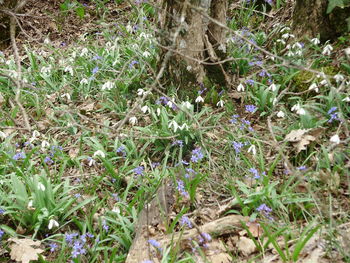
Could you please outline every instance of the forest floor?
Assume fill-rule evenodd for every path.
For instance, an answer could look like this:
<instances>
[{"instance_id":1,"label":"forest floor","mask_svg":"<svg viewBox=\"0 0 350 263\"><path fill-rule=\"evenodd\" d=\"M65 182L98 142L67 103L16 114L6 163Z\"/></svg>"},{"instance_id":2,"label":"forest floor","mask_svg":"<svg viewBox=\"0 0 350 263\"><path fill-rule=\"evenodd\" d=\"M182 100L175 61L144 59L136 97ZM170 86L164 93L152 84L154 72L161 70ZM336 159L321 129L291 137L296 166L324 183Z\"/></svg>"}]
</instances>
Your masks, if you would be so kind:
<instances>
[{"instance_id":1,"label":"forest floor","mask_svg":"<svg viewBox=\"0 0 350 263\"><path fill-rule=\"evenodd\" d=\"M39 1L30 0L23 12L26 16L19 17L20 27L16 42L19 48L21 71L16 66L17 59L10 44L0 54L0 262L121 262L135 263L164 262L350 262L350 216L349 212L350 178L349 118L350 110L350 35L345 35L331 42L319 43L318 38L297 40L290 27L293 1L265 12L263 7L245 3L232 4L229 11L226 55L233 60L227 64L227 74L236 78L229 88L208 84L195 86L185 91L164 77L156 87L152 86L157 73L159 54L156 35L157 8L146 1L136 1L133 6L126 1ZM233 36L231 32L237 32L276 57L269 57L242 39ZM20 86L20 97L16 96Z\"/></svg>"}]
</instances>

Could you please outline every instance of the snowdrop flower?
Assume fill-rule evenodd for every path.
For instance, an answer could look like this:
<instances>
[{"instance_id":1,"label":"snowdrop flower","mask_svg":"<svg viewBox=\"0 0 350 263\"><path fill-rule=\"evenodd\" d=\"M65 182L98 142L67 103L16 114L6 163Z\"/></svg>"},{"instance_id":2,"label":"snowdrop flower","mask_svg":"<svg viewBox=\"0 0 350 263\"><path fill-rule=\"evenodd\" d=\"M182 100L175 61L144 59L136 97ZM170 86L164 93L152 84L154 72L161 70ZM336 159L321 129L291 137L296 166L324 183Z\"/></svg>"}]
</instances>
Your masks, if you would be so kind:
<instances>
[{"instance_id":1,"label":"snowdrop flower","mask_svg":"<svg viewBox=\"0 0 350 263\"><path fill-rule=\"evenodd\" d=\"M313 38L313 40L312 38L310 42L315 45L316 45L320 44L320 40L317 38Z\"/></svg>"},{"instance_id":2,"label":"snowdrop flower","mask_svg":"<svg viewBox=\"0 0 350 263\"><path fill-rule=\"evenodd\" d=\"M268 87L268 90L274 91L273 92L277 90L277 86L273 83Z\"/></svg>"},{"instance_id":3,"label":"snowdrop flower","mask_svg":"<svg viewBox=\"0 0 350 263\"><path fill-rule=\"evenodd\" d=\"M67 101L71 101L71 97L69 93L65 93L61 95L61 98L67 98Z\"/></svg>"},{"instance_id":4,"label":"snowdrop flower","mask_svg":"<svg viewBox=\"0 0 350 263\"><path fill-rule=\"evenodd\" d=\"M292 48L297 49L302 49L303 48L302 44L298 43L300 42L295 42L297 43L293 44Z\"/></svg>"},{"instance_id":5,"label":"snowdrop flower","mask_svg":"<svg viewBox=\"0 0 350 263\"><path fill-rule=\"evenodd\" d=\"M168 126L168 128L172 128L173 127L175 133L179 127L178 123L174 120L173 120L171 121L170 122Z\"/></svg>"},{"instance_id":6,"label":"snowdrop flower","mask_svg":"<svg viewBox=\"0 0 350 263\"><path fill-rule=\"evenodd\" d=\"M88 164L90 167L95 164L95 160L93 158L89 157L88 159L89 163Z\"/></svg>"},{"instance_id":7,"label":"snowdrop flower","mask_svg":"<svg viewBox=\"0 0 350 263\"><path fill-rule=\"evenodd\" d=\"M146 113L150 111L149 107L146 105L142 107L141 106L141 111L144 113Z\"/></svg>"},{"instance_id":8,"label":"snowdrop flower","mask_svg":"<svg viewBox=\"0 0 350 263\"><path fill-rule=\"evenodd\" d=\"M314 92L319 92L319 91L318 87L316 83L313 83L309 86L308 90L311 90L309 91L314 90L316 91Z\"/></svg>"},{"instance_id":9,"label":"snowdrop flower","mask_svg":"<svg viewBox=\"0 0 350 263\"><path fill-rule=\"evenodd\" d=\"M88 84L88 80L85 78L83 78L80 82L81 85Z\"/></svg>"},{"instance_id":10,"label":"snowdrop flower","mask_svg":"<svg viewBox=\"0 0 350 263\"><path fill-rule=\"evenodd\" d=\"M344 80L344 76L338 73L338 74L335 75L334 78L336 81L336 82L340 82Z\"/></svg>"},{"instance_id":11,"label":"snowdrop flower","mask_svg":"<svg viewBox=\"0 0 350 263\"><path fill-rule=\"evenodd\" d=\"M44 43L45 44L50 44L50 39L49 38L45 38Z\"/></svg>"},{"instance_id":12,"label":"snowdrop flower","mask_svg":"<svg viewBox=\"0 0 350 263\"><path fill-rule=\"evenodd\" d=\"M277 39L276 42L278 43L282 43L280 44L286 45L286 42L282 39Z\"/></svg>"},{"instance_id":13,"label":"snowdrop flower","mask_svg":"<svg viewBox=\"0 0 350 263\"><path fill-rule=\"evenodd\" d=\"M288 39L290 35L289 33L286 33L282 35L283 40L284 39Z\"/></svg>"},{"instance_id":14,"label":"snowdrop flower","mask_svg":"<svg viewBox=\"0 0 350 263\"><path fill-rule=\"evenodd\" d=\"M156 113L157 111L157 116L159 116L161 112L160 108L157 108Z\"/></svg>"},{"instance_id":15,"label":"snowdrop flower","mask_svg":"<svg viewBox=\"0 0 350 263\"><path fill-rule=\"evenodd\" d=\"M221 100L215 105L222 108L224 106L224 102L225 101Z\"/></svg>"},{"instance_id":16,"label":"snowdrop flower","mask_svg":"<svg viewBox=\"0 0 350 263\"><path fill-rule=\"evenodd\" d=\"M70 75L73 76L73 68L70 66L66 66L64 70L64 72L69 72Z\"/></svg>"},{"instance_id":17,"label":"snowdrop flower","mask_svg":"<svg viewBox=\"0 0 350 263\"><path fill-rule=\"evenodd\" d=\"M334 135L330 138L330 142L331 142L335 144L339 144L340 143L340 139L338 135L336 134Z\"/></svg>"},{"instance_id":18,"label":"snowdrop flower","mask_svg":"<svg viewBox=\"0 0 350 263\"><path fill-rule=\"evenodd\" d=\"M321 85L325 85L328 84L327 80L325 79L320 82Z\"/></svg>"},{"instance_id":19,"label":"snowdrop flower","mask_svg":"<svg viewBox=\"0 0 350 263\"><path fill-rule=\"evenodd\" d=\"M185 122L183 125L177 127L181 130L185 130L183 129L188 130L189 127L188 126Z\"/></svg>"},{"instance_id":20,"label":"snowdrop flower","mask_svg":"<svg viewBox=\"0 0 350 263\"><path fill-rule=\"evenodd\" d=\"M280 30L281 33L285 31L290 31L290 27L285 27Z\"/></svg>"},{"instance_id":21,"label":"snowdrop flower","mask_svg":"<svg viewBox=\"0 0 350 263\"><path fill-rule=\"evenodd\" d=\"M103 152L104 151L98 150L93 154L93 157L99 156L103 158L105 158L105 153Z\"/></svg>"},{"instance_id":22,"label":"snowdrop flower","mask_svg":"<svg viewBox=\"0 0 350 263\"><path fill-rule=\"evenodd\" d=\"M248 153L252 152L253 155L256 155L256 146L255 145L251 145L248 149Z\"/></svg>"},{"instance_id":23,"label":"snowdrop flower","mask_svg":"<svg viewBox=\"0 0 350 263\"><path fill-rule=\"evenodd\" d=\"M45 74L49 74L51 72L52 66L50 65L46 67L45 66L41 68L41 73Z\"/></svg>"},{"instance_id":24,"label":"snowdrop flower","mask_svg":"<svg viewBox=\"0 0 350 263\"><path fill-rule=\"evenodd\" d=\"M30 200L27 205L27 209L30 210L34 210L33 204L33 200Z\"/></svg>"},{"instance_id":25,"label":"snowdrop flower","mask_svg":"<svg viewBox=\"0 0 350 263\"><path fill-rule=\"evenodd\" d=\"M280 118L284 118L285 117L285 113L283 111L279 111L277 114L277 117Z\"/></svg>"},{"instance_id":26,"label":"snowdrop flower","mask_svg":"<svg viewBox=\"0 0 350 263\"><path fill-rule=\"evenodd\" d=\"M293 57L295 55L294 52L290 51L288 51L286 55L289 57Z\"/></svg>"},{"instance_id":27,"label":"snowdrop flower","mask_svg":"<svg viewBox=\"0 0 350 263\"><path fill-rule=\"evenodd\" d=\"M238 92L245 91L245 90L244 86L240 83L237 88L237 90Z\"/></svg>"},{"instance_id":28,"label":"snowdrop flower","mask_svg":"<svg viewBox=\"0 0 350 263\"><path fill-rule=\"evenodd\" d=\"M306 113L306 111L299 105L301 104L298 104L294 105L291 109L291 111L296 111L297 114L301 115L305 115Z\"/></svg>"},{"instance_id":29,"label":"snowdrop flower","mask_svg":"<svg viewBox=\"0 0 350 263\"><path fill-rule=\"evenodd\" d=\"M187 102L182 102L182 106L188 109L191 109L192 105L190 102L186 101Z\"/></svg>"},{"instance_id":30,"label":"snowdrop flower","mask_svg":"<svg viewBox=\"0 0 350 263\"><path fill-rule=\"evenodd\" d=\"M41 144L41 149L44 150L46 148L50 147L50 144L45 140L43 140Z\"/></svg>"},{"instance_id":31,"label":"snowdrop flower","mask_svg":"<svg viewBox=\"0 0 350 263\"><path fill-rule=\"evenodd\" d=\"M323 55L330 55L333 49L333 47L329 44L327 44L324 48L322 52Z\"/></svg>"},{"instance_id":32,"label":"snowdrop flower","mask_svg":"<svg viewBox=\"0 0 350 263\"><path fill-rule=\"evenodd\" d=\"M120 212L120 208L116 206L114 206L112 210L112 212L119 214Z\"/></svg>"},{"instance_id":33,"label":"snowdrop flower","mask_svg":"<svg viewBox=\"0 0 350 263\"><path fill-rule=\"evenodd\" d=\"M88 54L88 49L87 48L83 48L81 51L80 56L82 57Z\"/></svg>"},{"instance_id":34,"label":"snowdrop flower","mask_svg":"<svg viewBox=\"0 0 350 263\"><path fill-rule=\"evenodd\" d=\"M40 182L38 184L38 189L42 191L45 191L46 189L44 185Z\"/></svg>"},{"instance_id":35,"label":"snowdrop flower","mask_svg":"<svg viewBox=\"0 0 350 263\"><path fill-rule=\"evenodd\" d=\"M174 107L173 106L173 101L168 100L170 101L167 102L167 106L170 108Z\"/></svg>"},{"instance_id":36,"label":"snowdrop flower","mask_svg":"<svg viewBox=\"0 0 350 263\"><path fill-rule=\"evenodd\" d=\"M138 97L139 96L143 96L145 93L146 92L142 89L138 89L137 92Z\"/></svg>"},{"instance_id":37,"label":"snowdrop flower","mask_svg":"<svg viewBox=\"0 0 350 263\"><path fill-rule=\"evenodd\" d=\"M145 53L144 51L142 55L146 58L150 57L152 55L147 51L145 51Z\"/></svg>"},{"instance_id":38,"label":"snowdrop flower","mask_svg":"<svg viewBox=\"0 0 350 263\"><path fill-rule=\"evenodd\" d=\"M350 102L350 97L345 97L342 101L346 102Z\"/></svg>"},{"instance_id":39,"label":"snowdrop flower","mask_svg":"<svg viewBox=\"0 0 350 263\"><path fill-rule=\"evenodd\" d=\"M138 121L136 117L134 116L129 118L129 122L132 126L133 125L137 124Z\"/></svg>"},{"instance_id":40,"label":"snowdrop flower","mask_svg":"<svg viewBox=\"0 0 350 263\"><path fill-rule=\"evenodd\" d=\"M40 136L40 133L36 130L34 130L32 134L32 138L34 138L34 139Z\"/></svg>"},{"instance_id":41,"label":"snowdrop flower","mask_svg":"<svg viewBox=\"0 0 350 263\"><path fill-rule=\"evenodd\" d=\"M200 103L204 102L204 99L200 96L198 96L195 101L196 103Z\"/></svg>"},{"instance_id":42,"label":"snowdrop flower","mask_svg":"<svg viewBox=\"0 0 350 263\"><path fill-rule=\"evenodd\" d=\"M276 105L277 101L277 98L274 98L272 102L273 105Z\"/></svg>"},{"instance_id":43,"label":"snowdrop flower","mask_svg":"<svg viewBox=\"0 0 350 263\"><path fill-rule=\"evenodd\" d=\"M5 139L7 138L6 134L4 132L0 131L0 138L4 140Z\"/></svg>"},{"instance_id":44,"label":"snowdrop flower","mask_svg":"<svg viewBox=\"0 0 350 263\"><path fill-rule=\"evenodd\" d=\"M114 83L110 82L112 81L106 81L108 82L104 83L101 89L103 90L107 89L108 90L112 90L110 89L114 88Z\"/></svg>"},{"instance_id":45,"label":"snowdrop flower","mask_svg":"<svg viewBox=\"0 0 350 263\"><path fill-rule=\"evenodd\" d=\"M50 230L54 227L59 227L59 224L56 220L50 219L48 226L49 231Z\"/></svg>"}]
</instances>

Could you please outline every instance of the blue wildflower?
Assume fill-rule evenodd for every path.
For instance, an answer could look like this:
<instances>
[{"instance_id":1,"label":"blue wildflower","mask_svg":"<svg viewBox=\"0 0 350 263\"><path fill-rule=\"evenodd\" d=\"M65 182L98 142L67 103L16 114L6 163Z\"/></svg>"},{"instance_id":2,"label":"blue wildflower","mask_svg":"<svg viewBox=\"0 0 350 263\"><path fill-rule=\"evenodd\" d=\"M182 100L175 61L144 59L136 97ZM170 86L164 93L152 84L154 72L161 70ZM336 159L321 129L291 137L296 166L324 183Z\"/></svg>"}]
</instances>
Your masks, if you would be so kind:
<instances>
[{"instance_id":1,"label":"blue wildflower","mask_svg":"<svg viewBox=\"0 0 350 263\"><path fill-rule=\"evenodd\" d=\"M121 146L117 148L116 153L119 154L120 154L124 157L126 157L126 153L125 148L124 146Z\"/></svg>"},{"instance_id":2,"label":"blue wildflower","mask_svg":"<svg viewBox=\"0 0 350 263\"><path fill-rule=\"evenodd\" d=\"M55 162L49 157L51 156L47 156L44 158L44 162L49 165L53 164Z\"/></svg>"},{"instance_id":3,"label":"blue wildflower","mask_svg":"<svg viewBox=\"0 0 350 263\"><path fill-rule=\"evenodd\" d=\"M261 175L260 177L258 170L254 168L250 168L249 171L250 172L253 174L254 179L260 179Z\"/></svg>"},{"instance_id":4,"label":"blue wildflower","mask_svg":"<svg viewBox=\"0 0 350 263\"><path fill-rule=\"evenodd\" d=\"M2 208L0 208L0 215L3 215L5 212L6 211Z\"/></svg>"},{"instance_id":5,"label":"blue wildflower","mask_svg":"<svg viewBox=\"0 0 350 263\"><path fill-rule=\"evenodd\" d=\"M94 75L99 71L99 67L97 66L93 68L92 73Z\"/></svg>"},{"instance_id":6,"label":"blue wildflower","mask_svg":"<svg viewBox=\"0 0 350 263\"><path fill-rule=\"evenodd\" d=\"M186 225L190 228L191 228L193 227L192 223L188 217L186 216L182 216L180 220L180 225L182 226Z\"/></svg>"},{"instance_id":7,"label":"blue wildflower","mask_svg":"<svg viewBox=\"0 0 350 263\"><path fill-rule=\"evenodd\" d=\"M246 112L254 113L256 111L257 107L254 105L245 105L245 108Z\"/></svg>"},{"instance_id":8,"label":"blue wildflower","mask_svg":"<svg viewBox=\"0 0 350 263\"><path fill-rule=\"evenodd\" d=\"M178 180L177 183L177 190L178 190L180 194L186 198L190 197L189 196L188 192L185 189L184 182L182 180Z\"/></svg>"},{"instance_id":9,"label":"blue wildflower","mask_svg":"<svg viewBox=\"0 0 350 263\"><path fill-rule=\"evenodd\" d=\"M12 159L17 161L18 160L27 158L26 157L26 156L24 152L19 152L15 154L12 158Z\"/></svg>"},{"instance_id":10,"label":"blue wildflower","mask_svg":"<svg viewBox=\"0 0 350 263\"><path fill-rule=\"evenodd\" d=\"M197 148L192 151L191 161L196 163L200 161L200 160L204 158L204 154L202 152L200 147Z\"/></svg>"},{"instance_id":11,"label":"blue wildflower","mask_svg":"<svg viewBox=\"0 0 350 263\"><path fill-rule=\"evenodd\" d=\"M0 230L0 241L5 233L1 228Z\"/></svg>"},{"instance_id":12,"label":"blue wildflower","mask_svg":"<svg viewBox=\"0 0 350 263\"><path fill-rule=\"evenodd\" d=\"M143 166L139 166L135 168L134 167L133 172L137 175L143 175L144 171L144 167Z\"/></svg>"},{"instance_id":13,"label":"blue wildflower","mask_svg":"<svg viewBox=\"0 0 350 263\"><path fill-rule=\"evenodd\" d=\"M238 154L241 152L241 148L245 145L243 143L234 141L233 140L232 144L237 155Z\"/></svg>"},{"instance_id":14,"label":"blue wildflower","mask_svg":"<svg viewBox=\"0 0 350 263\"><path fill-rule=\"evenodd\" d=\"M246 83L252 86L254 85L255 81L253 79L249 79L245 81L247 82Z\"/></svg>"},{"instance_id":15,"label":"blue wildflower","mask_svg":"<svg viewBox=\"0 0 350 263\"><path fill-rule=\"evenodd\" d=\"M53 242L49 244L50 250L50 252L54 252L58 247L59 246L55 243Z\"/></svg>"},{"instance_id":16,"label":"blue wildflower","mask_svg":"<svg viewBox=\"0 0 350 263\"><path fill-rule=\"evenodd\" d=\"M139 64L139 62L135 60L131 61L131 63L129 64L129 68L133 68L135 66L133 65Z\"/></svg>"},{"instance_id":17,"label":"blue wildflower","mask_svg":"<svg viewBox=\"0 0 350 263\"><path fill-rule=\"evenodd\" d=\"M159 242L153 239L149 239L151 240L148 240L148 243L152 245L154 247L161 251L162 250L161 245Z\"/></svg>"},{"instance_id":18,"label":"blue wildflower","mask_svg":"<svg viewBox=\"0 0 350 263\"><path fill-rule=\"evenodd\" d=\"M264 203L260 205L256 210L257 211L262 215L271 220L273 220L273 219L270 214L272 213L272 209L269 207Z\"/></svg>"},{"instance_id":19,"label":"blue wildflower","mask_svg":"<svg viewBox=\"0 0 350 263\"><path fill-rule=\"evenodd\" d=\"M178 146L183 147L183 143L184 144L182 140L176 140L172 142L172 146Z\"/></svg>"}]
</instances>

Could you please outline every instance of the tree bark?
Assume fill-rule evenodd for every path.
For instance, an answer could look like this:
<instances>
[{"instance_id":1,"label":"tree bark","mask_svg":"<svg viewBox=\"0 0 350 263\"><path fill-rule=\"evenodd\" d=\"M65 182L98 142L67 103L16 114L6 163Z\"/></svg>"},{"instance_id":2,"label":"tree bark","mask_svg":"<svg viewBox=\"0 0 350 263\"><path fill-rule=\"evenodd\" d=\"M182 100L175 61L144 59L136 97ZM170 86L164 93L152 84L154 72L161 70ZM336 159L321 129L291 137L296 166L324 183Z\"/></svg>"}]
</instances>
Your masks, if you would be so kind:
<instances>
[{"instance_id":1,"label":"tree bark","mask_svg":"<svg viewBox=\"0 0 350 263\"><path fill-rule=\"evenodd\" d=\"M2 42L10 39L10 19L8 15L3 11L8 10L12 10L17 4L17 0L4 0L2 4L0 4L0 42Z\"/></svg>"},{"instance_id":2,"label":"tree bark","mask_svg":"<svg viewBox=\"0 0 350 263\"><path fill-rule=\"evenodd\" d=\"M329 15L327 12L328 0L296 0L296 3L293 14L293 27L295 34L299 37L306 37L313 38L319 36L322 41L332 40L344 33L348 31L346 19L350 16L350 7L343 8L335 8Z\"/></svg>"},{"instance_id":3,"label":"tree bark","mask_svg":"<svg viewBox=\"0 0 350 263\"><path fill-rule=\"evenodd\" d=\"M215 62L225 56L225 42L226 34L225 30L209 20L202 13L209 15L213 18L225 24L226 22L227 0L162 0L162 7L159 20L162 34L160 37L160 42L164 48L163 55L168 51L168 47L175 46L173 54L166 71L167 77L183 88L206 82L208 80L216 82L223 79L222 67L218 65L209 67L205 66L203 62ZM172 37L180 25L183 26L175 43L172 43ZM188 2L183 22L181 22L181 15L186 5Z\"/></svg>"}]
</instances>

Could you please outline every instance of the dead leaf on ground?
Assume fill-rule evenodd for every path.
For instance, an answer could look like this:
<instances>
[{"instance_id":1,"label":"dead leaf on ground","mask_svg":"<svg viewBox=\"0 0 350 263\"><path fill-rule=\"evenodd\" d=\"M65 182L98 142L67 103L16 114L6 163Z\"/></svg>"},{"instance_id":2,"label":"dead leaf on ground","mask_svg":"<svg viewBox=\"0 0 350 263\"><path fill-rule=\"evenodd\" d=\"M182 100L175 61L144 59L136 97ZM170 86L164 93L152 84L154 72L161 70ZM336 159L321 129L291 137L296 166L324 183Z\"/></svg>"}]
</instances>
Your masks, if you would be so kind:
<instances>
[{"instance_id":1,"label":"dead leaf on ground","mask_svg":"<svg viewBox=\"0 0 350 263\"><path fill-rule=\"evenodd\" d=\"M17 261L17 262L28 263L32 260L38 260L39 256L44 250L37 247L41 246L41 242L39 241L34 241L30 239L25 238L25 239L10 238L9 241L14 243L10 244L11 254L10 252L11 259Z\"/></svg>"},{"instance_id":2,"label":"dead leaf on ground","mask_svg":"<svg viewBox=\"0 0 350 263\"><path fill-rule=\"evenodd\" d=\"M303 129L293 130L288 134L285 137L285 141L290 142L294 143L293 144L296 148L298 153L303 150L307 150L306 146L310 144L311 142L316 140L319 135L321 134L324 129L322 128L317 128L315 129Z\"/></svg>"},{"instance_id":3,"label":"dead leaf on ground","mask_svg":"<svg viewBox=\"0 0 350 263\"><path fill-rule=\"evenodd\" d=\"M237 243L237 247L238 251L242 253L244 256L248 256L255 252L256 251L256 247L254 243L251 239L244 237L240 237L239 241Z\"/></svg>"}]
</instances>

